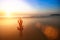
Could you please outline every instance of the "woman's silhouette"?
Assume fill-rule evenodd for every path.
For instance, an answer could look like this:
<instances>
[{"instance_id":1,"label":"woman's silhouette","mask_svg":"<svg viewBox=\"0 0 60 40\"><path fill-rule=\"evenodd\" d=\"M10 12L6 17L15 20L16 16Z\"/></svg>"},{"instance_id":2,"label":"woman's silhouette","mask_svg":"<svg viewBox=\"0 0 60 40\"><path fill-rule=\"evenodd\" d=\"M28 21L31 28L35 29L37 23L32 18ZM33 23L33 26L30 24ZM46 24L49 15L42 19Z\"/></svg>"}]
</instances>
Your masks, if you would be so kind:
<instances>
[{"instance_id":1,"label":"woman's silhouette","mask_svg":"<svg viewBox=\"0 0 60 40\"><path fill-rule=\"evenodd\" d=\"M23 24L22 26L23 23L23 19L22 21L21 16L18 21L19 26L19 30L22 31L23 29Z\"/></svg>"},{"instance_id":2,"label":"woman's silhouette","mask_svg":"<svg viewBox=\"0 0 60 40\"><path fill-rule=\"evenodd\" d=\"M19 28L18 26L17 28L20 32L20 36L24 35L23 34L23 24L22 26L23 22L23 21L21 17L18 19Z\"/></svg>"}]
</instances>

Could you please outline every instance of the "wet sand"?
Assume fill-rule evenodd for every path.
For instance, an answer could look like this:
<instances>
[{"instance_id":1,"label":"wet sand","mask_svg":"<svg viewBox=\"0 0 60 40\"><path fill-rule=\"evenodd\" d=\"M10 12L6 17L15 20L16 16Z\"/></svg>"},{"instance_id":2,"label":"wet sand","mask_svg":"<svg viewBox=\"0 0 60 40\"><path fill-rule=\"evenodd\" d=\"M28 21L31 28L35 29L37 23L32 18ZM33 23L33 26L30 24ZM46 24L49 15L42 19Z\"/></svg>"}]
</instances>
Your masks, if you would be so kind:
<instances>
[{"instance_id":1,"label":"wet sand","mask_svg":"<svg viewBox=\"0 0 60 40\"><path fill-rule=\"evenodd\" d=\"M23 33L21 37L20 32L19 30L17 30L17 27L18 27L18 23L16 18L13 18L11 19L11 18L8 18L8 19L0 19L0 40L58 40L59 39L59 30L60 30L60 26L59 25L60 25L59 18L22 18L23 19L23 26L24 26L23 32L22 33ZM51 36L52 34L53 36ZM51 30L53 30L51 31ZM47 31L48 30L48 31ZM55 30L55 31L54 31ZM54 34L54 35L53 34ZM56 35L56 36L55 35ZM54 37L55 36L55 37Z\"/></svg>"}]
</instances>

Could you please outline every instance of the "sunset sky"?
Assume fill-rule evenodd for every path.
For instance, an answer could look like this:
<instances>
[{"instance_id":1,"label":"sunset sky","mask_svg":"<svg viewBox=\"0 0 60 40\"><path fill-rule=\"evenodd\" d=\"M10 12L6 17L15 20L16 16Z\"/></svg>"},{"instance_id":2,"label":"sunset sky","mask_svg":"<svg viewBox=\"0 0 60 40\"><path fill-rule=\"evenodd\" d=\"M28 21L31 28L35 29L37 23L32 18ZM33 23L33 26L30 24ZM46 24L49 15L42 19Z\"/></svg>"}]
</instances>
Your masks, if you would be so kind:
<instances>
[{"instance_id":1,"label":"sunset sky","mask_svg":"<svg viewBox=\"0 0 60 40\"><path fill-rule=\"evenodd\" d=\"M13 15L18 14L47 14L48 13L49 14L55 12L57 12L58 8L58 1L56 0L0 0L0 16L4 15L9 16L11 14L15 14Z\"/></svg>"}]
</instances>

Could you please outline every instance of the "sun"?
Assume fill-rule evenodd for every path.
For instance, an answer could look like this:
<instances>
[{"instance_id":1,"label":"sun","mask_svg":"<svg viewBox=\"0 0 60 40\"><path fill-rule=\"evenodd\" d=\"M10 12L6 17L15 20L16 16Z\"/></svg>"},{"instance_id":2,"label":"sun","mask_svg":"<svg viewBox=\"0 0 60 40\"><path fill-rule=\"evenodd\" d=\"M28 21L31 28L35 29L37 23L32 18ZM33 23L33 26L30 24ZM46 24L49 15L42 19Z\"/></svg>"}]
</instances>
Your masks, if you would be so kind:
<instances>
[{"instance_id":1,"label":"sun","mask_svg":"<svg viewBox=\"0 0 60 40\"><path fill-rule=\"evenodd\" d=\"M11 16L11 11L9 9L4 11L7 13L5 13L5 17L11 17L12 15ZM7 8L6 7L6 9L7 9Z\"/></svg>"},{"instance_id":2,"label":"sun","mask_svg":"<svg viewBox=\"0 0 60 40\"><path fill-rule=\"evenodd\" d=\"M10 13L8 13L7 12L6 17L11 17Z\"/></svg>"}]
</instances>

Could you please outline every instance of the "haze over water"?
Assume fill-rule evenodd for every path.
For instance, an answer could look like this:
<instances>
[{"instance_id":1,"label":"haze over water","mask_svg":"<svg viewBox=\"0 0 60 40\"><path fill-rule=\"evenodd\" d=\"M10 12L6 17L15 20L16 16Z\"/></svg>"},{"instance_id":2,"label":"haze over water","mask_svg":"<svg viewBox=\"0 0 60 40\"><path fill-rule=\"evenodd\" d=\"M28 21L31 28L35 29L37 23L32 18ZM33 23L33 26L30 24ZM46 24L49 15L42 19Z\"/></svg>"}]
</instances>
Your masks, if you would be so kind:
<instances>
[{"instance_id":1,"label":"haze over water","mask_svg":"<svg viewBox=\"0 0 60 40\"><path fill-rule=\"evenodd\" d=\"M46 40L50 38L52 39L56 39L56 38L58 39L57 37L60 37L58 36L59 34L60 27L59 26L60 23L59 23L59 18L56 17L49 17L49 18L22 18L23 22L24 29L23 29L23 37L22 38L23 40ZM19 30L17 30L17 28L19 25L18 25L18 18L0 18L0 40L21 40L21 38L20 38L20 33L19 33ZM50 32L50 34L48 32L47 33L44 30L46 30L47 29L48 31L50 31L50 28L49 27L51 27L52 30L55 30L55 32L53 31ZM49 35L56 34L52 36L49 36ZM56 33L56 32L58 32ZM56 30L55 29L56 29ZM52 32L53 32L53 33Z\"/></svg>"}]
</instances>

